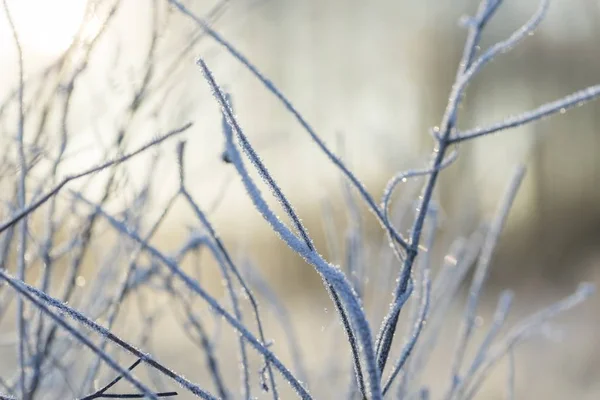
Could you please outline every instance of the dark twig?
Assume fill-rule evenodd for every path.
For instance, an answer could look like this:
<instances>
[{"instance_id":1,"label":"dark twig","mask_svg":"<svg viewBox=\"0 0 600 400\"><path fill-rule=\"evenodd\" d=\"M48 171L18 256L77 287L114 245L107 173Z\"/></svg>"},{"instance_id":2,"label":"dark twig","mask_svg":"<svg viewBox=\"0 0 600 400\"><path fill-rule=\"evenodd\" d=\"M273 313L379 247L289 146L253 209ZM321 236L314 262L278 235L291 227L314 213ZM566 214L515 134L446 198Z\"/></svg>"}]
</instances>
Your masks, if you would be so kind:
<instances>
[{"instance_id":1,"label":"dark twig","mask_svg":"<svg viewBox=\"0 0 600 400\"><path fill-rule=\"evenodd\" d=\"M105 392L118 383L123 377L123 375L119 375L110 382L103 387L99 389L95 392L91 394L80 399L81 400L90 400L100 398L118 398L123 399L138 398L142 398L146 396L145 394L110 394ZM162 398L177 396L177 392L172 391L170 392L165 392L155 393L155 397ZM128 367L128 371L131 371L137 367L142 361L142 359L137 359L133 364Z\"/></svg>"}]
</instances>

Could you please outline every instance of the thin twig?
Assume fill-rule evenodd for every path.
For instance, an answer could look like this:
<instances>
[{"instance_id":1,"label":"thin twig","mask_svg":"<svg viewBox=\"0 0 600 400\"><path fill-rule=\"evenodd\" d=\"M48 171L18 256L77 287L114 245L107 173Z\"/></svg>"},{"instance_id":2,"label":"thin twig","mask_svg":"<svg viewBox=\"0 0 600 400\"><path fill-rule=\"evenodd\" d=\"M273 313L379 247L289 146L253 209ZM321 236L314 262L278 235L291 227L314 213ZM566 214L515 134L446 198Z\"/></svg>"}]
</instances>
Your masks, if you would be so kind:
<instances>
[{"instance_id":1,"label":"thin twig","mask_svg":"<svg viewBox=\"0 0 600 400\"><path fill-rule=\"evenodd\" d=\"M392 231L395 240L404 248L408 248L408 244L398 231L392 228L384 217L381 209L377 206L376 202L368 192L363 184L345 165L327 146L301 114L292 104L288 98L267 78L239 51L219 34L204 20L198 17L178 0L169 0L169 2L178 8L182 13L190 18L217 42L223 46L228 52L248 69L284 106L296 119L315 143L338 169L347 177L367 204L370 210L374 213L381 225Z\"/></svg>"},{"instance_id":2,"label":"thin twig","mask_svg":"<svg viewBox=\"0 0 600 400\"><path fill-rule=\"evenodd\" d=\"M593 100L600 97L600 85L596 85L573 93L560 99L545 104L535 109L523 113L508 117L501 121L486 127L457 132L450 140L451 143L456 143L495 133L517 127L546 118L557 113L562 113L568 109L581 105L586 102Z\"/></svg>"},{"instance_id":3,"label":"thin twig","mask_svg":"<svg viewBox=\"0 0 600 400\"><path fill-rule=\"evenodd\" d=\"M24 68L23 51L18 33L12 17L10 9L6 0L3 3L6 15L17 51L18 63L18 107L19 113L17 129L17 153L19 169L20 172L17 183L17 204L19 208L24 209L26 202L26 180L28 171L28 167L24 150L24 126L25 122L24 103ZM26 386L26 367L27 361L24 346L28 339L28 335L24 313L24 304L23 300L20 296L17 300L18 356L20 371L20 376L19 383L21 396L26 400L29 398ZM24 219L19 225L18 236L17 275L20 280L25 280L25 257L27 249L27 243L26 239L27 229L27 219Z\"/></svg>"},{"instance_id":4,"label":"thin twig","mask_svg":"<svg viewBox=\"0 0 600 400\"><path fill-rule=\"evenodd\" d=\"M77 198L90 206L95 207L98 212L116 229L120 232L125 234L139 244L143 246L145 250L167 267L173 274L181 279L187 287L205 300L213 309L218 314L224 317L227 322L242 335L259 352L263 355L268 357L270 361L273 365L304 400L313 399L304 387L276 356L267 348L242 324L219 304L217 300L213 297L195 280L182 271L174 261L143 240L137 233L130 230L124 225L98 207L99 206L84 198L79 193L73 193ZM177 380L181 380L184 387L193 392L199 389L183 378L171 372L167 376ZM93 322L88 320L82 316L86 324L89 323L105 332L105 330ZM113 336L106 336L112 341L114 340Z\"/></svg>"},{"instance_id":5,"label":"thin twig","mask_svg":"<svg viewBox=\"0 0 600 400\"><path fill-rule=\"evenodd\" d=\"M273 189L273 193L281 203L287 203L287 199L280 190L275 190L276 184L250 145L239 125L226 99L205 62L201 58L198 62L206 79L228 122L232 129L225 132L228 156L240 175L247 191L255 206L271 226L290 247L312 265L322 277L342 322L352 351L357 380L361 380L363 376L359 358L358 342L355 335L360 337L367 361L368 376L370 380L372 395L375 399L379 399L381 395L378 370L374 366L374 352L370 328L358 296L342 271L331 266L315 251L309 237L306 242L303 235L299 238L281 222L267 204L246 170L240 155L233 142L233 132L237 135L243 150L257 169L265 182ZM287 210L293 220L299 220L290 206ZM353 328L347 313L351 316L353 321L357 325ZM296 228L307 235L299 224ZM359 387L366 389L366 384ZM345 303L344 307L341 300Z\"/></svg>"},{"instance_id":6,"label":"thin twig","mask_svg":"<svg viewBox=\"0 0 600 400\"><path fill-rule=\"evenodd\" d=\"M121 163L153 147L174 136L181 134L192 126L191 121L180 128L171 131L166 134L154 139L143 146L132 152L101 164L85 171L80 173L68 176L52 189L30 205L22 209L14 216L9 220L0 225L0 233L1 233L34 211L55 195L68 183L79 178L96 173L113 165Z\"/></svg>"},{"instance_id":7,"label":"thin twig","mask_svg":"<svg viewBox=\"0 0 600 400\"><path fill-rule=\"evenodd\" d=\"M51 318L58 324L65 329L80 342L100 356L108 365L123 376L139 390L152 399L158 400L151 390L132 376L129 371L123 368L107 354L99 349L95 344L82 333L65 322L63 318L52 311L45 305L31 294L32 293L39 297L44 301L54 306L61 304L58 300L48 301L50 297L20 280L13 278L4 271L0 270L0 278L5 281L22 296L35 305L35 307ZM64 309L62 310L70 313L69 315L74 316L72 310L68 311ZM139 357L147 358L141 352Z\"/></svg>"},{"instance_id":8,"label":"thin twig","mask_svg":"<svg viewBox=\"0 0 600 400\"><path fill-rule=\"evenodd\" d=\"M141 398L146 396L143 394L109 394L105 392L118 383L124 376L122 374L119 375L110 382L104 386L93 393L80 399L81 400L91 400L99 398ZM177 392L172 391L168 392L155 393L156 397L161 398L177 396ZM133 364L128 367L128 371L131 371L137 367L142 361L139 357Z\"/></svg>"},{"instance_id":9,"label":"thin twig","mask_svg":"<svg viewBox=\"0 0 600 400\"><path fill-rule=\"evenodd\" d=\"M456 382L455 378L459 375L466 349L474 329L475 325L476 311L482 291L484 283L487 277L490 266L493 253L497 245L500 235L505 224L517 193L525 174L525 167L519 166L515 172L505 192L504 198L500 203L493 221L484 242L482 250L469 291L469 296L465 310L464 322L462 326L451 370L453 386Z\"/></svg>"}]
</instances>

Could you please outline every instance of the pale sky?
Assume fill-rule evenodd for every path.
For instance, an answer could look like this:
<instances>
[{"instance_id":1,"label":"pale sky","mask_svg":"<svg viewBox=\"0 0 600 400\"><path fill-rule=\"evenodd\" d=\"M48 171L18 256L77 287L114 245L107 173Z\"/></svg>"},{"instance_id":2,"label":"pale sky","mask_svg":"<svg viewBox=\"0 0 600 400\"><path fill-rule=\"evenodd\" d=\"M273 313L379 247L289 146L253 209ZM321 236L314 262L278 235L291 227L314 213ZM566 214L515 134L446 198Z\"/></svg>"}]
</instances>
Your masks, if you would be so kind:
<instances>
[{"instance_id":1,"label":"pale sky","mask_svg":"<svg viewBox=\"0 0 600 400\"><path fill-rule=\"evenodd\" d=\"M86 0L8 0L7 2L19 35L25 55L52 58L64 51L71 43L84 18L86 4ZM15 61L15 46L6 16L4 7L0 7L0 54L0 65L3 69Z\"/></svg>"}]
</instances>

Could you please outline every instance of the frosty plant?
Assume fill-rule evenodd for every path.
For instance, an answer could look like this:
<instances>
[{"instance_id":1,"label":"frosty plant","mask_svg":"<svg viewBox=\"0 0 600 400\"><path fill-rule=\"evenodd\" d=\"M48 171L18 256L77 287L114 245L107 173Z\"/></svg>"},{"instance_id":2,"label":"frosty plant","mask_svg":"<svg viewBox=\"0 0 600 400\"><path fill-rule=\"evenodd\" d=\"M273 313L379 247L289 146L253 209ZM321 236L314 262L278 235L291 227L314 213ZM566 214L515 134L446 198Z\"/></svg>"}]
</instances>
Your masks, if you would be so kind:
<instances>
[{"instance_id":1,"label":"frosty plant","mask_svg":"<svg viewBox=\"0 0 600 400\"><path fill-rule=\"evenodd\" d=\"M2 168L17 169L14 198L5 200L0 227L0 318L4 319L12 298L16 300L15 344L18 365L14 376L0 379L1 399L65 398L164 398L178 395L163 382L168 378L185 390L202 399L254 398L259 395L276 399L290 397L288 384L298 398L312 399L309 369L304 364L301 341L289 323L293 317L249 262L236 260L219 236L218 230L186 186L185 139L177 145L179 185L148 230L150 192L156 182L151 172L127 209L117 217L106 209L126 162L176 136L181 136L193 125L189 122L129 152L124 147L134 119L159 95L164 83L154 67L161 38L160 24L155 23L143 78L133 91L115 143L108 150L103 163L60 180L57 175L69 141L68 116L75 83L88 66L87 60L119 6L118 0L108 11L106 20L94 37L83 44L77 59L82 63L52 90L66 90L61 100L53 100L38 108L26 104L22 49L6 0L4 4L19 56L19 86L1 105L0 116L6 118L8 106L17 106L14 161L5 153ZM355 191L381 225L394 256L388 265L370 265L397 277L386 312L377 328L363 305L366 283L360 277L365 268L359 259L367 243L362 239L357 207L351 195L347 202L352 220L344 266L335 265L319 254L298 214L257 153L234 113L232 97L221 89L204 58L197 63L222 112L225 151L222 159L232 165L254 206L274 232L319 274L341 322L354 372L349 386L335 396L366 399L430 397L431 387L415 385L437 341L448 306L473 265L474 271L445 392L440 395L445 399L472 399L496 363L504 356L512 357L515 347L529 337L546 333L548 319L577 305L593 292L590 284L581 284L574 294L514 325L501 336L513 298L511 291L501 293L492 323L471 359L466 348L475 346L473 338L477 309L495 247L526 170L518 166L492 221L466 238L456 238L441 268L433 269L429 255L420 248L431 248L435 238L437 212L432 198L440 173L458 157L458 144L521 126L593 99L600 95L600 86L593 86L528 111L473 130L460 130L455 127L466 88L492 59L506 52L528 36L544 18L549 2L542 0L535 14L509 37L484 50L478 50L482 33L502 1L482 1L475 15L465 20L468 36L442 121L431 132L434 143L430 164L424 168L401 172L391 177L379 202L371 195L353 172L334 154L293 105L246 57L212 28L211 20L200 18L179 0L168 0L171 6L186 16L244 66L266 87L297 120L321 152L339 169L349 189ZM193 376L183 377L150 354L148 336L165 309L142 316L141 350L114 333L124 300L143 296L149 292L165 294L178 308L182 327L200 349L213 387ZM209 331L207 318L196 310L200 299L210 307L212 316L236 331L241 371L241 389L224 374L217 341ZM165 252L151 242L177 200L183 201L197 220L188 239L173 252ZM398 186L410 179L424 180L411 228L406 236L401 233L392 214L393 196ZM98 233L100 220L119 237L115 244L102 244L104 257L85 297L76 284L83 260ZM223 278L229 306L212 294L195 273L181 267L184 258L197 255L202 250L215 261ZM43 118L51 107L62 109L58 154L43 154L46 120L40 118L36 137L26 139L25 125L36 109ZM261 315L260 297L265 305L276 310L292 354L293 367L286 365L272 348ZM249 169L255 169L287 215L288 224L275 215ZM86 194L87 185L98 172L109 173L99 202ZM69 266L62 291L53 290L54 265L60 262ZM66 241L59 241L57 231L67 228L71 218L80 229ZM396 338L399 320L404 314L410 331L401 345ZM100 388L96 385L102 364L112 369L112 380ZM41 180L30 175L40 157L49 162ZM40 234L30 229L34 215L45 220L45 231ZM115 384L123 380L132 384L134 392L114 393ZM263 366L258 373L250 366L251 351L260 355ZM149 382L133 374L142 363L150 367ZM44 266L36 283L27 277L27 271ZM116 351L132 355L136 360L123 365ZM59 194L68 200L66 213L57 206ZM70 182L91 179L76 189L68 187ZM64 58L57 63L62 70L69 70ZM209 18L215 19L223 4L219 4ZM172 61L185 60L189 48ZM80 357L84 347L94 356ZM157 163L162 153L156 153L150 165ZM409 298L414 306L410 313L406 312ZM250 315L244 315L244 305L250 305ZM1 183L13 175L0 174Z\"/></svg>"}]
</instances>

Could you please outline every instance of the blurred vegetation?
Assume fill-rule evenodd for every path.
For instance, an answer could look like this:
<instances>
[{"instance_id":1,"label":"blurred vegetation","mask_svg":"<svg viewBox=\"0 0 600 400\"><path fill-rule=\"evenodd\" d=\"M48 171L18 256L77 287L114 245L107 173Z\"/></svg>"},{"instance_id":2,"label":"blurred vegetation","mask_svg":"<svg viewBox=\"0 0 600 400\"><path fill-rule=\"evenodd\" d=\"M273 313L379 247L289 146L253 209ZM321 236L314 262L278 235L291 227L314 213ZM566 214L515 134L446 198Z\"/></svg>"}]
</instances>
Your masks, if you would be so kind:
<instances>
[{"instance_id":1,"label":"blurred vegetation","mask_svg":"<svg viewBox=\"0 0 600 400\"><path fill-rule=\"evenodd\" d=\"M261 275L298 318L292 323L303 343L315 347L305 355L307 365L322 367L316 385L325 394L350 375L350 354L343 354L344 368L331 364L343 330L331 322L333 313L321 277L277 237L253 206L231 164L223 161L222 116L194 60L200 55L212 68L217 80L233 97L236 115L260 156L291 201L319 251L329 261L343 265L358 231L364 241L364 262L367 306L392 290L395 275L382 267L392 262L381 255L388 248L380 225L361 202L352 210L355 193L284 108L229 54L165 1L156 0L143 6L133 0L97 1L76 41L62 54L41 54L24 49L27 174L26 196L29 201L60 182L60 178L129 152L158 135L194 120L186 135L187 156L184 163L189 194L207 214L235 259L243 259L244 273L258 281ZM477 1L353 1L232 0L211 4L188 2L197 15L203 15L285 93L320 135L378 198L390 176L399 170L423 167L435 142L431 133L444 111L467 32L457 21L477 8ZM215 317L210 309L178 294L189 292L166 272L157 273L157 260L113 227L101 213L76 198L82 193L136 232L147 232L163 210L169 213L147 240L158 248L181 255L181 265L219 299L228 293L227 283L211 254L187 254L186 241L198 233L194 213L183 202L169 203L179 184L176 148L170 141L119 166L74 182L28 218L28 252L12 244L13 229L3 235L2 264L14 273L20 260L28 265L22 276L148 350L154 350L185 374L198 373L198 360L189 360L191 304L208 320L206 328L228 343L240 338ZM528 171L494 257L479 324L490 323L493 304L500 290L511 286L521 298L515 313L519 317L572 290L576 282L587 279L600 284L600 188L597 184L600 171L600 104L593 102L518 129L460 144L458 161L443 171L434 195L439 225L434 248L420 247L436 266L448 259L448 249L457 237L468 236L492 216L517 163L524 163ZM583 2L555 2L540 29L512 51L496 58L470 85L460 109L459 129L482 126L600 82L600 7ZM594 395L597 375L589 371L600 360L593 332L600 322L593 309L585 308L567 320L580 341L566 350L544 353L534 344L525 358L541 364L571 354L577 361L564 376L552 369L566 386L553 392L552 384L531 390L527 372L516 378L533 398L560 398L564 394ZM0 183L3 205L0 223L18 208L20 166L15 128L19 113L15 81L17 57L7 46L2 58L0 122L3 152ZM482 49L506 37L531 16L537 1L505 3L482 37ZM74 339L56 336L83 388L93 388L97 376L109 376L94 357L79 358ZM403 185L394 198L407 215L397 224L403 234L411 229L422 179ZM269 296L259 293L269 309L264 318L277 341L265 347L281 351L286 362L295 358ZM14 320L1 319L16 306L5 289L0 292L0 322L4 332L14 332ZM53 344L56 327L31 311L39 330L27 333ZM0 350L0 370L16 364L13 339L6 339ZM220 355L232 364L225 368L225 379L237 378L235 346L225 346ZM452 332L437 357L447 361L456 332ZM36 358L29 371L41 386L43 371ZM128 278L145 283L127 300ZM460 321L462 309L452 303L447 315L452 322ZM263 366L255 353L249 359L256 371ZM280 216L284 213L274 199L267 202ZM148 380L162 382L156 371L149 371ZM73 365L93 365L85 374ZM370 324L378 324L382 315L374 315ZM61 377L69 387L69 373Z\"/></svg>"}]
</instances>

